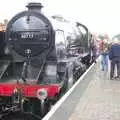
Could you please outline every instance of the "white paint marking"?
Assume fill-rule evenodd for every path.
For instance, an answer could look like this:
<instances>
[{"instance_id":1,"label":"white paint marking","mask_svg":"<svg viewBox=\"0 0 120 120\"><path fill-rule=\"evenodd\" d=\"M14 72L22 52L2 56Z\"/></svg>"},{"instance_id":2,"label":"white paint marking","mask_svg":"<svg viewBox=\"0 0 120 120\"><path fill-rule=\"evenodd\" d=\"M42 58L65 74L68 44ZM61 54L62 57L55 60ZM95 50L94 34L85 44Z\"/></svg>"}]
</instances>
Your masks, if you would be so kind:
<instances>
[{"instance_id":1,"label":"white paint marking","mask_svg":"<svg viewBox=\"0 0 120 120\"><path fill-rule=\"evenodd\" d=\"M65 95L56 103L53 107L46 115L42 120L49 120L55 112L67 98L72 92L75 88L83 79L91 69L94 65L96 63L93 63L86 71L76 82L69 90L70 91L67 91Z\"/></svg>"}]
</instances>

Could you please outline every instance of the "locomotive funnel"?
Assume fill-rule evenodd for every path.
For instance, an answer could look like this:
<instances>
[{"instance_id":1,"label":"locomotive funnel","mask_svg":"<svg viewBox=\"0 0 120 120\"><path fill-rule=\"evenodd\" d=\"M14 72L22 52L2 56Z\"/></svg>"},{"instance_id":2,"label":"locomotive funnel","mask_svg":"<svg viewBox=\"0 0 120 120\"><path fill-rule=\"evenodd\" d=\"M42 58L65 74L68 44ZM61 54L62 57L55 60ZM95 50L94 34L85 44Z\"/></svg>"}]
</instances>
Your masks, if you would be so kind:
<instances>
[{"instance_id":1,"label":"locomotive funnel","mask_svg":"<svg viewBox=\"0 0 120 120\"><path fill-rule=\"evenodd\" d=\"M42 7L43 7L41 3L32 2L30 3L27 4L29 5L25 6L29 9L28 10L37 12L41 12Z\"/></svg>"}]
</instances>

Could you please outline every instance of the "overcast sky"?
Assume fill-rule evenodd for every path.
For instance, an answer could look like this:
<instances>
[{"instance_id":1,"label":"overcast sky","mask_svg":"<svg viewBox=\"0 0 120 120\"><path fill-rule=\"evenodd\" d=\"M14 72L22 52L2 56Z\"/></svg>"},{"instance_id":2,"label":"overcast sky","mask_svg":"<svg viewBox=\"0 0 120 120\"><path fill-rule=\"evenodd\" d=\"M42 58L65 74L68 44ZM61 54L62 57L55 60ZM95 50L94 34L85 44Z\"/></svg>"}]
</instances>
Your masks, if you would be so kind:
<instances>
[{"instance_id":1,"label":"overcast sky","mask_svg":"<svg viewBox=\"0 0 120 120\"><path fill-rule=\"evenodd\" d=\"M2 21L5 19L9 19L17 13L27 9L25 7L25 6L28 2L33 1L33 2L37 1L37 2L39 1L44 5L43 12L50 15L58 14L73 20L76 21L78 21L84 24L93 32L107 33L112 36L112 35L120 33L120 0L1 0L0 9L0 21Z\"/></svg>"}]
</instances>

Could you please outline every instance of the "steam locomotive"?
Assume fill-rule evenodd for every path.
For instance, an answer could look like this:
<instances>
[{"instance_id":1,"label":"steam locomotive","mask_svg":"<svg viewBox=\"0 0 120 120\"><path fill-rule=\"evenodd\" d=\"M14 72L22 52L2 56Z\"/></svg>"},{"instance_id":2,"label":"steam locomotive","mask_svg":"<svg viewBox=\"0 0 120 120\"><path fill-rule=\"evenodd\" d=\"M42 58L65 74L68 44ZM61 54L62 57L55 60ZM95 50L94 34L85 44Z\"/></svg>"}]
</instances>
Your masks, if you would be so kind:
<instances>
[{"instance_id":1,"label":"steam locomotive","mask_svg":"<svg viewBox=\"0 0 120 120\"><path fill-rule=\"evenodd\" d=\"M5 34L4 47L4 54L0 61L0 115L4 116L9 113L14 113L20 111L25 114L26 113L39 116L43 116L60 97L65 91L69 89L80 76L87 68L91 64L92 60L92 51L91 47L92 43L92 36L89 32L86 26L79 23L73 23L65 19L60 16L52 16L50 19L41 13L41 9L43 6L39 3L29 3L27 6L28 10L20 13L13 17L9 22L7 26Z\"/></svg>"}]
</instances>

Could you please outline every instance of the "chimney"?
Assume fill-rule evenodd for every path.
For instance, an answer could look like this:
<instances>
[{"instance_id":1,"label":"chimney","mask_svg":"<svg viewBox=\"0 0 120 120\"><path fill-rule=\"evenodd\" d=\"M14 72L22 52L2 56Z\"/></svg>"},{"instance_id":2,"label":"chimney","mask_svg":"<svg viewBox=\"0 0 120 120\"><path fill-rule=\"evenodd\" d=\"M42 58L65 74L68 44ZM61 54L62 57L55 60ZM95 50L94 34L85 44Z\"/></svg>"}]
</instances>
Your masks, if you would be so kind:
<instances>
[{"instance_id":1,"label":"chimney","mask_svg":"<svg viewBox=\"0 0 120 120\"><path fill-rule=\"evenodd\" d=\"M27 7L29 11L41 12L42 7L43 7L41 3L31 2L32 3L27 3L29 4L25 7Z\"/></svg>"}]
</instances>

